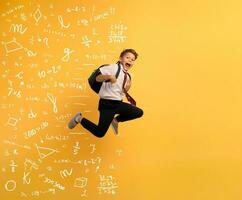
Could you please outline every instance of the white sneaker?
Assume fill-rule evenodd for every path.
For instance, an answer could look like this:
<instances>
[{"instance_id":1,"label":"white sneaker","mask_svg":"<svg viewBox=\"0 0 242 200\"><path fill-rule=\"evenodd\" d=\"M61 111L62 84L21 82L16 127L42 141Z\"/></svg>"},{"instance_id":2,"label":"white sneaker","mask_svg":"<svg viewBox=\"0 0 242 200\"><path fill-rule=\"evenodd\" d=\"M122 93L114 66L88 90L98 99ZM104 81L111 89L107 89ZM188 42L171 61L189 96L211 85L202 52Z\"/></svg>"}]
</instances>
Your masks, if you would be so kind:
<instances>
[{"instance_id":1,"label":"white sneaker","mask_svg":"<svg viewBox=\"0 0 242 200\"><path fill-rule=\"evenodd\" d=\"M71 119L68 124L68 127L69 129L73 129L78 123L76 120L77 116L78 117L83 115L79 112L72 118Z\"/></svg>"}]
</instances>

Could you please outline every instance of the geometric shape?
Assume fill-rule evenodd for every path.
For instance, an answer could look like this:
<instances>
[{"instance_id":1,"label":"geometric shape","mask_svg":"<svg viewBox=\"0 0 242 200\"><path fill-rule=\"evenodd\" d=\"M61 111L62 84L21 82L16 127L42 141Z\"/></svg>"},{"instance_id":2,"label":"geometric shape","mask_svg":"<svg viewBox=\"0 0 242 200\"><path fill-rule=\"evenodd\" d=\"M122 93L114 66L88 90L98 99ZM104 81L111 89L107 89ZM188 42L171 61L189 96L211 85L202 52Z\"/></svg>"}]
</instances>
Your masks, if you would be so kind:
<instances>
[{"instance_id":1,"label":"geometric shape","mask_svg":"<svg viewBox=\"0 0 242 200\"><path fill-rule=\"evenodd\" d=\"M39 154L40 159L46 158L47 157L52 154L59 151L57 151L57 150L45 147L41 147L36 144L35 143L38 152Z\"/></svg>"},{"instance_id":2,"label":"geometric shape","mask_svg":"<svg viewBox=\"0 0 242 200\"><path fill-rule=\"evenodd\" d=\"M15 126L18 121L16 118L10 117L8 120L7 124L11 126Z\"/></svg>"},{"instance_id":3,"label":"geometric shape","mask_svg":"<svg viewBox=\"0 0 242 200\"><path fill-rule=\"evenodd\" d=\"M17 42L13 39L14 40L4 43L4 48L5 46L6 53L10 53L21 49L23 48L21 44Z\"/></svg>"},{"instance_id":4,"label":"geometric shape","mask_svg":"<svg viewBox=\"0 0 242 200\"><path fill-rule=\"evenodd\" d=\"M40 19L42 15L42 14L39 9L39 8L34 12L33 16L37 24Z\"/></svg>"},{"instance_id":5,"label":"geometric shape","mask_svg":"<svg viewBox=\"0 0 242 200\"><path fill-rule=\"evenodd\" d=\"M15 190L16 186L16 182L13 180L8 180L5 184L5 188L7 191L11 191ZM9 184L12 184L12 187L9 187Z\"/></svg>"},{"instance_id":6,"label":"geometric shape","mask_svg":"<svg viewBox=\"0 0 242 200\"><path fill-rule=\"evenodd\" d=\"M88 179L84 177L79 177L81 178L76 178L74 183L74 187L85 188L83 187L87 186L87 181Z\"/></svg>"}]
</instances>

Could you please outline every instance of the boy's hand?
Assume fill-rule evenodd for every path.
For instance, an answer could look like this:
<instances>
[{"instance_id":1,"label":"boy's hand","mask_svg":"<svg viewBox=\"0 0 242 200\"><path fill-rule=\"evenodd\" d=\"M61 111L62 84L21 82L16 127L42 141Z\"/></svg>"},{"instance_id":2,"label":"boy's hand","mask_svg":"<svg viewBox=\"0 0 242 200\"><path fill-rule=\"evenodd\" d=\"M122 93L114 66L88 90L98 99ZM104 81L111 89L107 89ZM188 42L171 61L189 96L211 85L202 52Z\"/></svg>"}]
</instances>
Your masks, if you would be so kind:
<instances>
[{"instance_id":1,"label":"boy's hand","mask_svg":"<svg viewBox=\"0 0 242 200\"><path fill-rule=\"evenodd\" d=\"M117 81L116 76L112 75L110 75L110 81L112 84L116 82Z\"/></svg>"}]
</instances>

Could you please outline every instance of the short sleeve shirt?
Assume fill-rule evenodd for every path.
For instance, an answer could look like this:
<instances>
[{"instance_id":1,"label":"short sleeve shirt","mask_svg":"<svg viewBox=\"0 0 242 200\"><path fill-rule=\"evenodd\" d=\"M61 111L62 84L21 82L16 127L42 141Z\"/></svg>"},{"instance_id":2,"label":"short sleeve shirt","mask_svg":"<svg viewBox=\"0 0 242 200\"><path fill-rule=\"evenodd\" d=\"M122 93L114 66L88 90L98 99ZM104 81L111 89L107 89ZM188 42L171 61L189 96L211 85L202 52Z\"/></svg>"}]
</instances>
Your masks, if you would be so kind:
<instances>
[{"instance_id":1,"label":"short sleeve shirt","mask_svg":"<svg viewBox=\"0 0 242 200\"><path fill-rule=\"evenodd\" d=\"M118 100L122 100L125 94L124 93L122 89L124 79L124 75L123 68L122 64L120 62L121 69L118 77L116 82L115 83L107 82L103 82L98 95L101 96L99 97L105 99ZM116 63L114 63L100 68L100 72L104 75L113 75L115 76L118 69L118 64ZM127 79L129 79L129 76L127 76Z\"/></svg>"}]
</instances>

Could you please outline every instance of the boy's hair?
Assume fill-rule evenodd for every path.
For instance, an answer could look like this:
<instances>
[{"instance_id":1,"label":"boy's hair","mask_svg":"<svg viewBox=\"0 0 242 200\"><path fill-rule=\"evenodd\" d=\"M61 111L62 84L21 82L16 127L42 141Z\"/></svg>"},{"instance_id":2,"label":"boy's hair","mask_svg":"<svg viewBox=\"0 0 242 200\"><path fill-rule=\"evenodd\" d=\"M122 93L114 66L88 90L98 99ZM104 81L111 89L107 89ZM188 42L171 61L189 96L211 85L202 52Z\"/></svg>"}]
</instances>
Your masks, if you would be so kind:
<instances>
[{"instance_id":1,"label":"boy's hair","mask_svg":"<svg viewBox=\"0 0 242 200\"><path fill-rule=\"evenodd\" d=\"M136 60L138 56L138 53L133 49L125 49L121 52L120 57L121 57L125 55L126 53L130 53L134 54Z\"/></svg>"}]
</instances>

